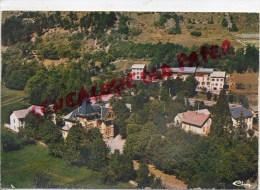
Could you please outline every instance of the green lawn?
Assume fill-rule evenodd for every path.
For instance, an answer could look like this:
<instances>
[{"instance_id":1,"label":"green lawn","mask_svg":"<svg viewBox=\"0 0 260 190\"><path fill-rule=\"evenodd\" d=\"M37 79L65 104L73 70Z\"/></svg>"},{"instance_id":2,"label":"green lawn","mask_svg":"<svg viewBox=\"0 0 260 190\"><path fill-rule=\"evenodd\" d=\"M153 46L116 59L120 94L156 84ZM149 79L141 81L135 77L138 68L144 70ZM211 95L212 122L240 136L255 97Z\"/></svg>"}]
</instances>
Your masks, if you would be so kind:
<instances>
[{"instance_id":1,"label":"green lawn","mask_svg":"<svg viewBox=\"0 0 260 190\"><path fill-rule=\"evenodd\" d=\"M30 106L27 101L23 100L26 96L26 94L22 91L15 90L11 90L1 85L1 125L3 125L5 123L9 123L9 118L13 111L16 110L28 108Z\"/></svg>"},{"instance_id":2,"label":"green lawn","mask_svg":"<svg viewBox=\"0 0 260 190\"><path fill-rule=\"evenodd\" d=\"M51 183L54 187L59 188L121 188L133 188L130 184L124 183L120 183L114 186L107 186L102 184L100 179L101 177L100 173L90 170L84 167L78 167L66 166L64 159L55 158L51 157L48 153L48 149L43 147L40 145L29 145L18 151L4 152L2 154L2 188L10 188L11 184L18 188L35 188L33 181L34 177L37 172L42 172L48 174L51 178Z\"/></svg>"}]
</instances>

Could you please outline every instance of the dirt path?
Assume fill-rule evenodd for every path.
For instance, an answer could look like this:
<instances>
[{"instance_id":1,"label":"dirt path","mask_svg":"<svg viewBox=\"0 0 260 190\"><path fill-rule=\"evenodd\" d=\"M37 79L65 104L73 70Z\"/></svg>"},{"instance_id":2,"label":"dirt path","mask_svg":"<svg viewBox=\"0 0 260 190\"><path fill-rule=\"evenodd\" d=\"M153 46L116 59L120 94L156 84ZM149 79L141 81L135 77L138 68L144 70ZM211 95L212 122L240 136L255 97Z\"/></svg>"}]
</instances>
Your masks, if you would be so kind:
<instances>
[{"instance_id":1,"label":"dirt path","mask_svg":"<svg viewBox=\"0 0 260 190\"><path fill-rule=\"evenodd\" d=\"M166 189L187 189L187 185L182 181L175 178L177 177L173 175L170 175L166 174L161 171L157 169L152 165L148 165L149 169L149 171L153 174L158 178L159 177L161 178L162 182ZM139 167L139 163L137 161L133 161L134 165L134 168L136 171Z\"/></svg>"}]
</instances>

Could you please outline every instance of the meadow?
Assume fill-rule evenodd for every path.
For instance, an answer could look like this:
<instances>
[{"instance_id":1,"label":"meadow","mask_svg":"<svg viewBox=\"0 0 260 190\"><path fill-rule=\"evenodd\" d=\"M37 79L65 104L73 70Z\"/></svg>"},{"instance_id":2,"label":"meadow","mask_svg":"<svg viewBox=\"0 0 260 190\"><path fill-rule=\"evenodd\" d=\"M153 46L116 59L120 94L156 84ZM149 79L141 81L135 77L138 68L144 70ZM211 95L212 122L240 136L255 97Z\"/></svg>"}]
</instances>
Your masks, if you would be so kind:
<instances>
[{"instance_id":1,"label":"meadow","mask_svg":"<svg viewBox=\"0 0 260 190\"><path fill-rule=\"evenodd\" d=\"M15 151L5 152L2 153L2 173L2 188L10 188L11 184L17 188L36 188L34 181L35 176L39 173L49 176L50 180L51 187L56 188L121 188L132 188L134 187L127 183L119 183L113 186L107 186L102 184L101 177L101 173L93 171L85 167L67 166L65 159L51 157L48 153L48 148L44 147L39 144L35 145L26 145L23 149Z\"/></svg>"}]
</instances>

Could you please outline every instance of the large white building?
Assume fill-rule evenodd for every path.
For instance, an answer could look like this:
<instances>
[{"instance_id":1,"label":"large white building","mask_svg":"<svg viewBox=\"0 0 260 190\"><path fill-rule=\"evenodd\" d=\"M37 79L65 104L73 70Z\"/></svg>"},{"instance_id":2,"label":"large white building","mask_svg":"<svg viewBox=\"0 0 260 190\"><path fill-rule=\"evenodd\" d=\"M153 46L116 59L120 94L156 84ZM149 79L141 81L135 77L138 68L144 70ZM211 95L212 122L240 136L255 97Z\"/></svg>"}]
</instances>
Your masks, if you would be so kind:
<instances>
[{"instance_id":1,"label":"large white building","mask_svg":"<svg viewBox=\"0 0 260 190\"><path fill-rule=\"evenodd\" d=\"M218 94L224 87L224 86L227 82L229 75L227 75L225 71L216 71L215 72L213 68L205 68L187 67L184 67L180 68L170 68L171 70L171 78L175 79L178 77L185 81L187 77L191 75L195 77L198 82L197 89L195 90L199 91L203 91L205 92L209 91L213 93ZM134 80L141 80L142 74L145 68L147 67L143 64L133 64L131 68L131 73ZM165 80L167 80L167 77L164 77Z\"/></svg>"},{"instance_id":2,"label":"large white building","mask_svg":"<svg viewBox=\"0 0 260 190\"><path fill-rule=\"evenodd\" d=\"M134 64L133 66L132 64L131 71L131 72L133 80L141 80L142 72L143 74L144 69L146 69L146 65L144 64Z\"/></svg>"},{"instance_id":3,"label":"large white building","mask_svg":"<svg viewBox=\"0 0 260 190\"><path fill-rule=\"evenodd\" d=\"M13 111L13 112L10 116L10 124L4 126L16 132L20 132L18 131L25 126L25 122L24 120L27 114L32 111L35 111L36 114L40 114L42 117L44 114L41 107L33 105L26 109L18 110Z\"/></svg>"}]
</instances>

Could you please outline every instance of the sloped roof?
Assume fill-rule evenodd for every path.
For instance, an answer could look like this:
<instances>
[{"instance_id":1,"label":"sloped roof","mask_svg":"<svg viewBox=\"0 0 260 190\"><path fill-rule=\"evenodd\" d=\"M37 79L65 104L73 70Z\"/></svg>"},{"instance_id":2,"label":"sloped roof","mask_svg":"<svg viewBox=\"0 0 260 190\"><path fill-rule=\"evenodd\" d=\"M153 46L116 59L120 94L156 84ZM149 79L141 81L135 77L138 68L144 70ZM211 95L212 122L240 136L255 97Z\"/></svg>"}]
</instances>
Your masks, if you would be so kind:
<instances>
[{"instance_id":1,"label":"sloped roof","mask_svg":"<svg viewBox=\"0 0 260 190\"><path fill-rule=\"evenodd\" d=\"M244 118L249 118L253 116L252 112L244 107L239 105L239 106L230 107L229 110L230 108L230 112L233 118L238 119L240 116L242 114Z\"/></svg>"},{"instance_id":2,"label":"sloped roof","mask_svg":"<svg viewBox=\"0 0 260 190\"><path fill-rule=\"evenodd\" d=\"M31 105L33 106L28 107L30 108L19 110L13 111L13 112L18 119L22 119L26 117L25 116L31 111L34 111L42 116L44 115L44 114L41 108L43 107L39 106Z\"/></svg>"},{"instance_id":3,"label":"sloped roof","mask_svg":"<svg viewBox=\"0 0 260 190\"><path fill-rule=\"evenodd\" d=\"M66 125L62 127L62 130L67 131L71 130L69 129L71 128L67 125Z\"/></svg>"},{"instance_id":4,"label":"sloped roof","mask_svg":"<svg viewBox=\"0 0 260 190\"><path fill-rule=\"evenodd\" d=\"M212 114L207 110L209 109L202 109L200 110L196 110L197 113L203 113L207 115L208 115Z\"/></svg>"},{"instance_id":5,"label":"sloped roof","mask_svg":"<svg viewBox=\"0 0 260 190\"><path fill-rule=\"evenodd\" d=\"M20 119L25 118L25 117L29 112L29 110L27 109L21 109L23 110L19 110L13 111L13 112L18 119Z\"/></svg>"},{"instance_id":6,"label":"sloped roof","mask_svg":"<svg viewBox=\"0 0 260 190\"><path fill-rule=\"evenodd\" d=\"M250 106L250 107L254 112L258 112L258 106Z\"/></svg>"},{"instance_id":7,"label":"sloped roof","mask_svg":"<svg viewBox=\"0 0 260 190\"><path fill-rule=\"evenodd\" d=\"M181 120L182 120L182 122L196 126L201 127L203 126L206 121L207 121L210 116L203 113L199 113L195 111L187 111L184 115Z\"/></svg>"},{"instance_id":8,"label":"sloped roof","mask_svg":"<svg viewBox=\"0 0 260 190\"><path fill-rule=\"evenodd\" d=\"M82 106L81 106L70 113L63 117L64 119L72 122L76 122L78 121L77 117L81 117L89 119L93 119L102 117L106 117L105 116L107 110L108 109L97 104L87 104L85 100L82 102ZM102 116L101 113L101 108L102 110Z\"/></svg>"}]
</instances>

